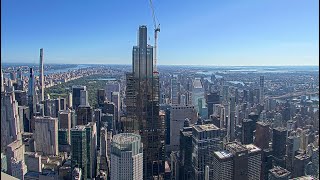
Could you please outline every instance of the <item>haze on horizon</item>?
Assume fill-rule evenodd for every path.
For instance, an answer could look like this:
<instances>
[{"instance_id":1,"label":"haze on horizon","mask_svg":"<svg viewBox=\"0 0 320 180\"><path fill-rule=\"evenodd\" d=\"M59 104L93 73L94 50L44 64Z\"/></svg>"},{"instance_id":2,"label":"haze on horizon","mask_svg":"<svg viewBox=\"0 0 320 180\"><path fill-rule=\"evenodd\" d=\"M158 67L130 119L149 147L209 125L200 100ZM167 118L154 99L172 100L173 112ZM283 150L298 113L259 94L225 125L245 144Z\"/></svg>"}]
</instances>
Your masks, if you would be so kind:
<instances>
[{"instance_id":1,"label":"haze on horizon","mask_svg":"<svg viewBox=\"0 0 320 180\"><path fill-rule=\"evenodd\" d=\"M245 66L314 65L319 66L319 0L298 1L286 0L281 1L273 0L266 0L256 1L252 0L236 1L207 1L203 2L185 1L154 0L155 11L161 25L161 30L159 34L158 63L162 65L206 65L229 66ZM136 36L139 25L147 25L150 39L149 44L153 44L153 24L149 0L128 1L98 1L90 2L81 0L76 3L62 0L53 1L29 0L31 1L3 0L1 4L1 62L12 62L39 63L39 49L44 48L45 63L84 64L130 64L132 60L132 46L136 44Z\"/></svg>"}]
</instances>

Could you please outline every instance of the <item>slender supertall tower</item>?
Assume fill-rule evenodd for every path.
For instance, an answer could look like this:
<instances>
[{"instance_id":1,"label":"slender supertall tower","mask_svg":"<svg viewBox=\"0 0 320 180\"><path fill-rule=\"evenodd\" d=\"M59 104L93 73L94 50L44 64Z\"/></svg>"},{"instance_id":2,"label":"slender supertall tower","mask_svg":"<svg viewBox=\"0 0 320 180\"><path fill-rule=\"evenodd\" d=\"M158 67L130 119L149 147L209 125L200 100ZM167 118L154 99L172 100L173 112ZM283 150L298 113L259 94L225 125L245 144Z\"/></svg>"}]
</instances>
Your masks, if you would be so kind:
<instances>
[{"instance_id":1,"label":"slender supertall tower","mask_svg":"<svg viewBox=\"0 0 320 180\"><path fill-rule=\"evenodd\" d=\"M30 112L30 116L31 118L36 111L36 101L35 86L34 77L34 73L32 68L30 68L29 84L28 87L28 103Z\"/></svg>"},{"instance_id":2,"label":"slender supertall tower","mask_svg":"<svg viewBox=\"0 0 320 180\"><path fill-rule=\"evenodd\" d=\"M230 141L234 141L235 139L235 108L236 104L235 101L235 97L233 96L231 97L230 98Z\"/></svg>"},{"instance_id":3,"label":"slender supertall tower","mask_svg":"<svg viewBox=\"0 0 320 180\"><path fill-rule=\"evenodd\" d=\"M260 96L259 103L262 104L264 100L264 76L260 76Z\"/></svg>"},{"instance_id":4,"label":"slender supertall tower","mask_svg":"<svg viewBox=\"0 0 320 180\"><path fill-rule=\"evenodd\" d=\"M4 76L2 68L1 69L1 92L4 92Z\"/></svg>"},{"instance_id":5,"label":"slender supertall tower","mask_svg":"<svg viewBox=\"0 0 320 180\"><path fill-rule=\"evenodd\" d=\"M40 51L40 61L39 72L40 70L39 74L40 88L39 87L40 91L40 97L41 97L40 101L44 101L44 71L43 56L43 48L41 48Z\"/></svg>"}]
</instances>

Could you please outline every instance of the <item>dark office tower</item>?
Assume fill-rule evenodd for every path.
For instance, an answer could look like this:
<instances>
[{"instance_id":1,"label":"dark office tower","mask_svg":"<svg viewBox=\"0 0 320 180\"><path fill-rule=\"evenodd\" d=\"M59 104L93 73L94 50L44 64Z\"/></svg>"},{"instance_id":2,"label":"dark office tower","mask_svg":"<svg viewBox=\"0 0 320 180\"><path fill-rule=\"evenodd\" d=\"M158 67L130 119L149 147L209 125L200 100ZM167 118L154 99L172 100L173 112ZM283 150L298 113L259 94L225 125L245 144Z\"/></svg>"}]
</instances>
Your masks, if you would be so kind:
<instances>
[{"instance_id":1,"label":"dark office tower","mask_svg":"<svg viewBox=\"0 0 320 180\"><path fill-rule=\"evenodd\" d=\"M260 180L268 180L268 178L269 170L272 169L273 165L272 164L272 153L273 153L271 148L267 149L262 150L261 163Z\"/></svg>"},{"instance_id":2,"label":"dark office tower","mask_svg":"<svg viewBox=\"0 0 320 180\"><path fill-rule=\"evenodd\" d=\"M107 101L105 101L103 106L102 113L112 114L113 116L112 123L112 127L111 127L113 131L114 134L116 134L116 130L117 124L118 123L116 117L115 119L116 109L115 103Z\"/></svg>"},{"instance_id":3,"label":"dark office tower","mask_svg":"<svg viewBox=\"0 0 320 180\"><path fill-rule=\"evenodd\" d=\"M78 108L79 104L80 106L81 90L86 90L86 86L82 86L78 85L76 86L72 86L72 108L74 109Z\"/></svg>"},{"instance_id":4,"label":"dark office tower","mask_svg":"<svg viewBox=\"0 0 320 180\"><path fill-rule=\"evenodd\" d=\"M20 131L26 132L30 132L30 116L29 107L25 106L20 106L18 107L19 109L19 116L21 121L22 119L23 123L22 123L23 125L23 130ZM21 125L21 122L20 123Z\"/></svg>"},{"instance_id":5,"label":"dark office tower","mask_svg":"<svg viewBox=\"0 0 320 180\"><path fill-rule=\"evenodd\" d=\"M60 102L60 110L66 110L67 109L66 104L66 99L64 98L59 97L61 98L59 98Z\"/></svg>"},{"instance_id":6,"label":"dark office tower","mask_svg":"<svg viewBox=\"0 0 320 180\"><path fill-rule=\"evenodd\" d=\"M254 101L254 90L250 89L249 91L249 95L248 99L249 97L248 101L249 103L253 103Z\"/></svg>"},{"instance_id":7,"label":"dark office tower","mask_svg":"<svg viewBox=\"0 0 320 180\"><path fill-rule=\"evenodd\" d=\"M263 149L267 149L269 148L270 134L270 124L265 122L260 121L256 123L256 128L254 144L260 148Z\"/></svg>"},{"instance_id":8,"label":"dark office tower","mask_svg":"<svg viewBox=\"0 0 320 180\"><path fill-rule=\"evenodd\" d=\"M28 104L30 111L30 117L31 115L30 119L34 114L35 112L36 114L36 99L35 88L35 84L34 73L32 68L30 68L29 82L28 91Z\"/></svg>"},{"instance_id":9,"label":"dark office tower","mask_svg":"<svg viewBox=\"0 0 320 180\"><path fill-rule=\"evenodd\" d=\"M243 90L243 102L248 102L249 100L249 91L247 90Z\"/></svg>"},{"instance_id":10,"label":"dark office tower","mask_svg":"<svg viewBox=\"0 0 320 180\"><path fill-rule=\"evenodd\" d=\"M236 107L235 101L235 97L233 96L234 97L230 97L230 141L234 141L235 139L235 129L236 131L235 126L235 105Z\"/></svg>"},{"instance_id":11,"label":"dark office tower","mask_svg":"<svg viewBox=\"0 0 320 180\"><path fill-rule=\"evenodd\" d=\"M27 101L27 95L25 91L17 90L14 91L16 101L17 101L19 106L24 106L28 104Z\"/></svg>"},{"instance_id":12,"label":"dark office tower","mask_svg":"<svg viewBox=\"0 0 320 180\"><path fill-rule=\"evenodd\" d=\"M233 154L233 177L235 177L235 179L248 179L248 151L246 147L237 142L231 142L226 144L226 150Z\"/></svg>"},{"instance_id":13,"label":"dark office tower","mask_svg":"<svg viewBox=\"0 0 320 180\"><path fill-rule=\"evenodd\" d=\"M171 110L170 112L171 107L169 105L166 109L165 107L165 122L166 132L165 139L166 145L170 145L170 122Z\"/></svg>"},{"instance_id":14,"label":"dark office tower","mask_svg":"<svg viewBox=\"0 0 320 180\"><path fill-rule=\"evenodd\" d=\"M61 106L60 99L60 98L56 99L54 101L55 106L54 110L55 110L56 117L58 117L58 114L61 109L61 108L60 104Z\"/></svg>"},{"instance_id":15,"label":"dark office tower","mask_svg":"<svg viewBox=\"0 0 320 180\"><path fill-rule=\"evenodd\" d=\"M56 110L55 106L56 104L54 99L48 99L44 101L44 114L45 116L58 117L57 113L56 115Z\"/></svg>"},{"instance_id":16,"label":"dark office tower","mask_svg":"<svg viewBox=\"0 0 320 180\"><path fill-rule=\"evenodd\" d=\"M153 47L148 45L147 44L147 26L140 26L139 29L138 45L133 47L133 72L126 75L127 84L126 93L127 117L124 123L124 130L127 132L133 132L141 135L141 139L143 144L144 172L143 179L147 180L155 178L159 179L164 177L164 165L165 161L164 156L164 122L161 122L159 114L159 80L158 73L153 73Z\"/></svg>"},{"instance_id":17,"label":"dark office tower","mask_svg":"<svg viewBox=\"0 0 320 180\"><path fill-rule=\"evenodd\" d=\"M103 107L104 101L106 100L105 91L104 89L98 89L97 92L97 97L98 107Z\"/></svg>"},{"instance_id":18,"label":"dark office tower","mask_svg":"<svg viewBox=\"0 0 320 180\"><path fill-rule=\"evenodd\" d=\"M99 151L100 147L100 131L102 126L100 125L101 121L102 113L101 109L94 109L94 117L93 121L96 123L97 135L97 148Z\"/></svg>"},{"instance_id":19,"label":"dark office tower","mask_svg":"<svg viewBox=\"0 0 320 180\"><path fill-rule=\"evenodd\" d=\"M40 98L41 96L40 100L41 102L44 101L44 84L45 86L44 81L44 66L43 62L44 64L43 59L43 48L41 48L40 51L40 58L39 71L39 75L40 89L39 87L40 93Z\"/></svg>"},{"instance_id":20,"label":"dark office tower","mask_svg":"<svg viewBox=\"0 0 320 180\"><path fill-rule=\"evenodd\" d=\"M252 112L248 115L248 119L250 119L254 121L255 122L257 122L259 118L259 115L254 112Z\"/></svg>"},{"instance_id":21,"label":"dark office tower","mask_svg":"<svg viewBox=\"0 0 320 180\"><path fill-rule=\"evenodd\" d=\"M310 162L311 158L308 154L299 154L294 157L294 160L293 165L294 163L292 174L292 178L301 177L299 176L304 176L305 174L305 169L308 163Z\"/></svg>"},{"instance_id":22,"label":"dark office tower","mask_svg":"<svg viewBox=\"0 0 320 180\"><path fill-rule=\"evenodd\" d=\"M213 112L213 108L214 104L219 104L220 102L220 97L218 93L219 92L211 92L213 93L209 93L207 96L207 99L208 113L209 118L211 114L212 116Z\"/></svg>"},{"instance_id":23,"label":"dark office tower","mask_svg":"<svg viewBox=\"0 0 320 180\"><path fill-rule=\"evenodd\" d=\"M80 104L76 110L77 118L76 125L85 125L89 123L87 122L92 122L93 116L92 108L89 106L81 106Z\"/></svg>"},{"instance_id":24,"label":"dark office tower","mask_svg":"<svg viewBox=\"0 0 320 180\"><path fill-rule=\"evenodd\" d=\"M253 120L249 119L244 119L242 123L242 144L249 144L253 143L253 139L255 127L253 126L255 126L255 122Z\"/></svg>"},{"instance_id":25,"label":"dark office tower","mask_svg":"<svg viewBox=\"0 0 320 180\"><path fill-rule=\"evenodd\" d=\"M287 130L284 128L278 127L273 129L273 136L272 145L274 161L277 166L285 167L285 163L286 147Z\"/></svg>"},{"instance_id":26,"label":"dark office tower","mask_svg":"<svg viewBox=\"0 0 320 180\"><path fill-rule=\"evenodd\" d=\"M87 178L89 179L93 179L96 175L96 166L97 158L96 160L97 154L96 143L97 139L96 129L96 123L94 122L89 122L85 127L86 131L86 135L87 153Z\"/></svg>"},{"instance_id":27,"label":"dark office tower","mask_svg":"<svg viewBox=\"0 0 320 180\"><path fill-rule=\"evenodd\" d=\"M59 152L70 152L70 131L67 130L69 129L59 129L58 132L58 146Z\"/></svg>"},{"instance_id":28,"label":"dark office tower","mask_svg":"<svg viewBox=\"0 0 320 180\"><path fill-rule=\"evenodd\" d=\"M259 103L262 104L264 100L264 76L260 76L260 88L259 86L260 90L259 88L260 92L260 96Z\"/></svg>"},{"instance_id":29,"label":"dark office tower","mask_svg":"<svg viewBox=\"0 0 320 180\"><path fill-rule=\"evenodd\" d=\"M261 89L258 88L254 89L254 103L258 104L259 102L260 104L260 90Z\"/></svg>"},{"instance_id":30,"label":"dark office tower","mask_svg":"<svg viewBox=\"0 0 320 180\"><path fill-rule=\"evenodd\" d=\"M239 102L239 92L237 88L236 88L234 93L235 95L235 101L237 105Z\"/></svg>"},{"instance_id":31,"label":"dark office tower","mask_svg":"<svg viewBox=\"0 0 320 180\"><path fill-rule=\"evenodd\" d=\"M87 148L86 131L86 127L82 125L80 126L76 126L76 127L71 129L71 165L72 169L75 167L77 167L81 169L83 175L83 179L87 179Z\"/></svg>"},{"instance_id":32,"label":"dark office tower","mask_svg":"<svg viewBox=\"0 0 320 180\"><path fill-rule=\"evenodd\" d=\"M59 121L59 130L60 128L64 129L67 129L70 134L71 124L71 112L69 110L65 110L63 111L59 111L58 119Z\"/></svg>"},{"instance_id":33,"label":"dark office tower","mask_svg":"<svg viewBox=\"0 0 320 180\"><path fill-rule=\"evenodd\" d=\"M17 80L16 85L15 83L16 87L15 85L15 90L18 90L25 91L24 84L25 84L24 80Z\"/></svg>"},{"instance_id":34,"label":"dark office tower","mask_svg":"<svg viewBox=\"0 0 320 180\"><path fill-rule=\"evenodd\" d=\"M193 170L192 165L192 127L190 127L189 120L186 120L184 127L180 130L180 144L179 157L180 165L179 169L180 179L185 180L192 180L192 174Z\"/></svg>"}]
</instances>

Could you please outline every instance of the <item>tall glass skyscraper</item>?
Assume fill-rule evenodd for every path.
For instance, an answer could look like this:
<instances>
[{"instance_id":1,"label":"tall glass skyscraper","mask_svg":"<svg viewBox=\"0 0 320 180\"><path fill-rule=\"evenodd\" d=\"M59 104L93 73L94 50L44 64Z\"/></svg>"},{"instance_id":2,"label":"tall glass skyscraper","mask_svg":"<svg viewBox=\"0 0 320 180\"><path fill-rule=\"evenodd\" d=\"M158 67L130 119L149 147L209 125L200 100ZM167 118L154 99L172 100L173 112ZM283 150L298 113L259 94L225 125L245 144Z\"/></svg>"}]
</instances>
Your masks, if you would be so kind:
<instances>
[{"instance_id":1,"label":"tall glass skyscraper","mask_svg":"<svg viewBox=\"0 0 320 180\"><path fill-rule=\"evenodd\" d=\"M140 135L143 145L143 160L144 158L143 167L144 165L143 179L147 180L155 178L161 179L164 175L164 164L165 160L164 153L164 122L160 119L159 112L159 78L157 73L153 73L153 47L147 44L147 26L140 26L139 29L138 45L133 47L133 72L127 74L126 78L127 82L126 94L127 116L126 120L123 123L124 132L132 132Z\"/></svg>"}]
</instances>

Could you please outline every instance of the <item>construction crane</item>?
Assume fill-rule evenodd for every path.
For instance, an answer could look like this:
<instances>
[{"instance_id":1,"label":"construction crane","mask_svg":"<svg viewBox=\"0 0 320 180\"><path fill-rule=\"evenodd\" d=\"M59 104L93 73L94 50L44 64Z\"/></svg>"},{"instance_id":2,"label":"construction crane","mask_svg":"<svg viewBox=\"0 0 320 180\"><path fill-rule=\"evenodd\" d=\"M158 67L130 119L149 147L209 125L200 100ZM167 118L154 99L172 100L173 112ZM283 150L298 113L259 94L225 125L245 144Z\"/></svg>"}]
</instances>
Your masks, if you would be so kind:
<instances>
[{"instance_id":1,"label":"construction crane","mask_svg":"<svg viewBox=\"0 0 320 180\"><path fill-rule=\"evenodd\" d=\"M153 73L158 73L157 68L157 44L158 32L160 32L160 24L158 23L158 19L156 18L154 9L153 5L152 0L150 0L150 5L152 12L154 27L154 58L153 67L154 65L153 70L154 70Z\"/></svg>"}]
</instances>

